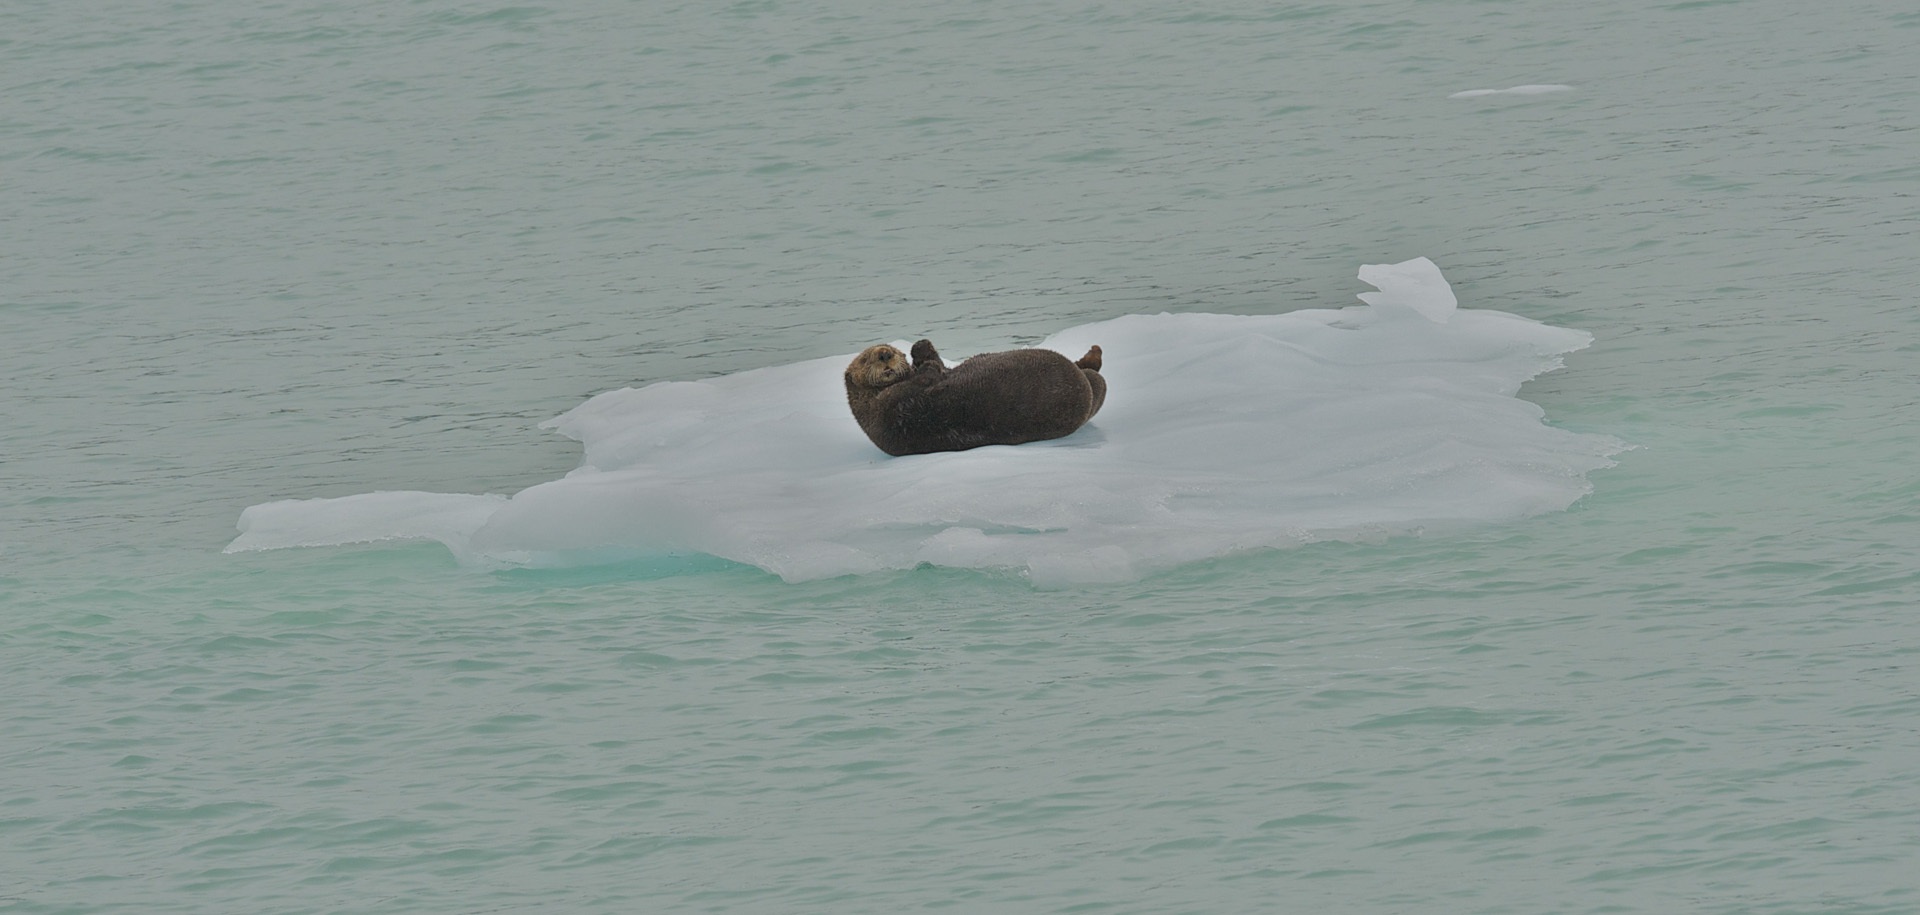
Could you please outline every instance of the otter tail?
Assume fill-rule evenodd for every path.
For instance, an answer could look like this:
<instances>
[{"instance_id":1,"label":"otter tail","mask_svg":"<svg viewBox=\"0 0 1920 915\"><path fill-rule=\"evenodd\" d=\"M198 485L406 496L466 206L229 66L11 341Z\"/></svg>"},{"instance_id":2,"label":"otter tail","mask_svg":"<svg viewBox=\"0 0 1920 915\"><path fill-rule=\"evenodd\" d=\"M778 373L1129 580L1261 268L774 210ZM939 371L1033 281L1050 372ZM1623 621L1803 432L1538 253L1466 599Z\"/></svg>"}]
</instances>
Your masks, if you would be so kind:
<instances>
[{"instance_id":1,"label":"otter tail","mask_svg":"<svg viewBox=\"0 0 1920 915\"><path fill-rule=\"evenodd\" d=\"M1099 370L1102 365L1102 349L1097 345L1092 345L1086 355L1075 363L1083 372L1090 385L1091 401L1087 416L1090 420L1099 410L1103 404L1106 393L1106 384Z\"/></svg>"}]
</instances>

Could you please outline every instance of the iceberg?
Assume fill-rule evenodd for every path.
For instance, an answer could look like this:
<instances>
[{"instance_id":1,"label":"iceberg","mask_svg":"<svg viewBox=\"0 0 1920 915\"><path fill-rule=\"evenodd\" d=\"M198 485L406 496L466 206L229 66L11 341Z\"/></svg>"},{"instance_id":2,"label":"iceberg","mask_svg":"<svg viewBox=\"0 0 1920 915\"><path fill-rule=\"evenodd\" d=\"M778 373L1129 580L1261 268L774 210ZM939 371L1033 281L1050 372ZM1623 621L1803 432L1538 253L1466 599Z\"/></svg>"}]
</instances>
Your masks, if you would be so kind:
<instances>
[{"instance_id":1,"label":"iceberg","mask_svg":"<svg viewBox=\"0 0 1920 915\"><path fill-rule=\"evenodd\" d=\"M1359 275L1380 291L1361 295L1364 305L1266 315L1184 314L1132 315L1063 330L1038 345L1076 356L1095 343L1105 350L1106 405L1087 427L1056 441L893 458L863 436L846 406L840 375L853 353L716 377L607 391L541 426L582 442L583 462L569 474L510 496L396 492L265 503L244 510L228 552L390 540L439 540L467 565L491 568L664 560L698 554L749 564L794 582L924 565L1015 571L1043 588L1125 581L1192 561L1332 539L1369 539L1509 520L1565 509L1592 489L1586 476L1628 445L1614 438L1547 427L1541 407L1516 397L1521 385L1592 341L1590 334L1495 311L1461 309L1438 267L1422 259L1364 267Z\"/></svg>"}]
</instances>

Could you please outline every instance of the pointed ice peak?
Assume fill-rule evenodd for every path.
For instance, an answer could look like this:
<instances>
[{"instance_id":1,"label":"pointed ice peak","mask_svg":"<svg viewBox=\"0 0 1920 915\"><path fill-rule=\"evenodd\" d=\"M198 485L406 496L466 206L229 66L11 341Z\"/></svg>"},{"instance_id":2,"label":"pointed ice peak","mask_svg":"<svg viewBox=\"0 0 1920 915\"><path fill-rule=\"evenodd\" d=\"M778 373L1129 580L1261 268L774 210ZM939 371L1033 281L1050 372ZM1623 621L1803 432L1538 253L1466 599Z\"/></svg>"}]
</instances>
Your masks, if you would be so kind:
<instances>
[{"instance_id":1,"label":"pointed ice peak","mask_svg":"<svg viewBox=\"0 0 1920 915\"><path fill-rule=\"evenodd\" d=\"M1386 308L1408 308L1434 323L1445 324L1457 308L1457 299L1437 266L1425 256L1394 264L1377 264L1361 265L1358 274L1359 279L1378 288L1377 292L1360 293L1357 297L1369 305Z\"/></svg>"}]
</instances>

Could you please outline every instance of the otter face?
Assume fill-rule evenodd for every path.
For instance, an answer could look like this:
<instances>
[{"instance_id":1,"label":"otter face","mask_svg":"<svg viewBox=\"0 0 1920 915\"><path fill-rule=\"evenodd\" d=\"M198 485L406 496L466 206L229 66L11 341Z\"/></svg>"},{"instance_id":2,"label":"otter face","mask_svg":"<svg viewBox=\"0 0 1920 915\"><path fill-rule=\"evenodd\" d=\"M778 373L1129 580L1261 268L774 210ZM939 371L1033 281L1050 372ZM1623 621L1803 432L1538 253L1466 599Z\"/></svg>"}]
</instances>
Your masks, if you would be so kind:
<instances>
[{"instance_id":1,"label":"otter face","mask_svg":"<svg viewBox=\"0 0 1920 915\"><path fill-rule=\"evenodd\" d=\"M844 375L846 382L860 387L877 389L891 385L911 375L912 368L905 355L893 346L883 344L870 347L858 355L849 365Z\"/></svg>"}]
</instances>

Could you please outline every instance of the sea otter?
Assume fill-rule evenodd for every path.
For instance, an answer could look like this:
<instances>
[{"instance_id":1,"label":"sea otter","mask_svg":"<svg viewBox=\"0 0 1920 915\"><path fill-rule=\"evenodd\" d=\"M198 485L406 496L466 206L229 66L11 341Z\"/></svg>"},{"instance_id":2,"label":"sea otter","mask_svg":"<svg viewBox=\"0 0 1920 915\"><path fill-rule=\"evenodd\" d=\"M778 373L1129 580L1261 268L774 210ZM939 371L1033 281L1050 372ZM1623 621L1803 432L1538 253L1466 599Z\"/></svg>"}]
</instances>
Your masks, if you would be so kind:
<instances>
[{"instance_id":1,"label":"sea otter","mask_svg":"<svg viewBox=\"0 0 1920 915\"><path fill-rule=\"evenodd\" d=\"M947 369L929 340L914 343L911 363L897 348L884 344L868 348L853 360L843 376L851 410L861 428L878 448L893 456L969 449L992 444L1014 444L1059 438L1071 434L1097 413L1104 401L1107 386L1100 373L1102 352L1094 345L1077 363L1051 350L1027 349L975 355Z\"/></svg>"}]
</instances>

